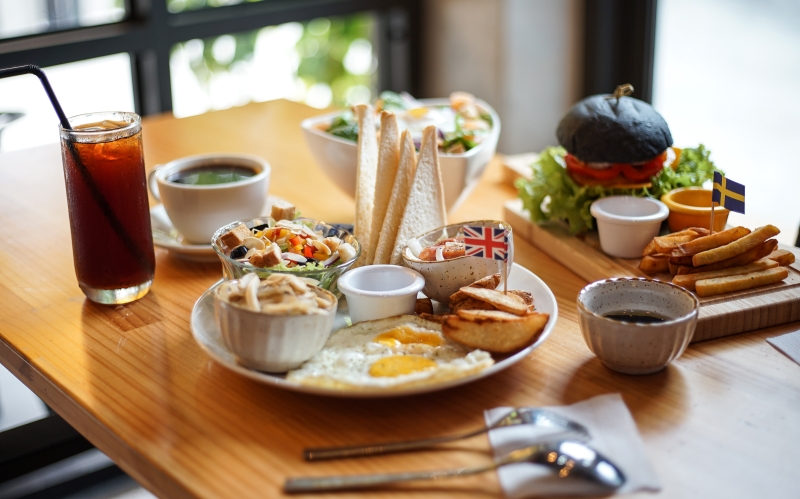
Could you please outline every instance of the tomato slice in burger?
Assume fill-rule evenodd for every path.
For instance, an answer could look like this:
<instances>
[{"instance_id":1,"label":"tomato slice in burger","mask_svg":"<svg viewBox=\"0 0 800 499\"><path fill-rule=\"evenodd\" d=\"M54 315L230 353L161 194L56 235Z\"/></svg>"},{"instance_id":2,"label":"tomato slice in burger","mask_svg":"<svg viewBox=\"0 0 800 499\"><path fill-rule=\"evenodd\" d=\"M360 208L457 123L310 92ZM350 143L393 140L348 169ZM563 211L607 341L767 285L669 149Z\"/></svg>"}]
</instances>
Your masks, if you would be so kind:
<instances>
[{"instance_id":1,"label":"tomato slice in burger","mask_svg":"<svg viewBox=\"0 0 800 499\"><path fill-rule=\"evenodd\" d=\"M626 164L620 165L622 173L627 179L634 181L646 181L657 174L663 169L666 158L666 151L660 155L649 161L641 165L635 165Z\"/></svg>"},{"instance_id":2,"label":"tomato slice in burger","mask_svg":"<svg viewBox=\"0 0 800 499\"><path fill-rule=\"evenodd\" d=\"M620 165L612 165L608 168L598 169L592 168L587 165L570 154L566 154L565 159L568 172L578 174L590 178L598 180L609 180L614 178L620 174Z\"/></svg>"}]
</instances>

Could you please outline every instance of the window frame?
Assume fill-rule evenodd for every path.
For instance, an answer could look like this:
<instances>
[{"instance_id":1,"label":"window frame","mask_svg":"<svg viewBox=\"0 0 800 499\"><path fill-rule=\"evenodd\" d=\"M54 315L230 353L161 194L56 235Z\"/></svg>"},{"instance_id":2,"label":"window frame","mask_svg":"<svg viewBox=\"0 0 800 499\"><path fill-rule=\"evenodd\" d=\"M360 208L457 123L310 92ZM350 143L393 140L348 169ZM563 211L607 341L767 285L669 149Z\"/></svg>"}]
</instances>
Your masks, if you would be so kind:
<instances>
[{"instance_id":1,"label":"window frame","mask_svg":"<svg viewBox=\"0 0 800 499\"><path fill-rule=\"evenodd\" d=\"M120 53L128 53L131 60L135 111L142 116L172 111L172 103L169 59L172 46L192 39L213 37L231 33L245 32L287 22L309 20L317 17L338 16L367 11L375 13L378 20L379 86L380 90L408 91L416 95L420 87L420 42L421 0L270 0L176 13L169 13L165 0L126 0L126 17L121 22L0 40L0 67L11 67L29 64L45 67Z\"/></svg>"}]
</instances>

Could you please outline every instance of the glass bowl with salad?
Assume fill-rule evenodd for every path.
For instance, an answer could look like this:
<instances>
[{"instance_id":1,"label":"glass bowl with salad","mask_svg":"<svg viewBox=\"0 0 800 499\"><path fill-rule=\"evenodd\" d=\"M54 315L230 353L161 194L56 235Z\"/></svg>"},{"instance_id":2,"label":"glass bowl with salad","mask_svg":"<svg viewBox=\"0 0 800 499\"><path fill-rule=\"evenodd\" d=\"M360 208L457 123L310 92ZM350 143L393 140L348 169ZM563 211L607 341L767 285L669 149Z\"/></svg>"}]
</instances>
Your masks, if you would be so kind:
<instances>
[{"instance_id":1,"label":"glass bowl with salad","mask_svg":"<svg viewBox=\"0 0 800 499\"><path fill-rule=\"evenodd\" d=\"M445 204L448 211L454 209L474 188L495 153L500 131L500 120L495 111L485 102L465 92L454 92L449 98L429 99L417 99L405 93L383 92L373 106L376 113L376 134L380 133L380 112L390 111L396 114L399 130L409 129L418 148L422 132L428 125L435 125L439 131L439 156L445 194ZM301 125L308 145L317 162L339 188L351 196L355 196L358 126L352 109L346 109L303 120Z\"/></svg>"},{"instance_id":2,"label":"glass bowl with salad","mask_svg":"<svg viewBox=\"0 0 800 499\"><path fill-rule=\"evenodd\" d=\"M309 218L299 218L292 220L274 220L271 216L234 222L217 230L211 241L212 247L222 262L224 279L228 280L241 278L247 274L254 273L264 278L273 273L290 273L302 278L309 283L338 294L336 283L339 277L354 264L361 252L361 246L355 237L346 229Z\"/></svg>"}]
</instances>

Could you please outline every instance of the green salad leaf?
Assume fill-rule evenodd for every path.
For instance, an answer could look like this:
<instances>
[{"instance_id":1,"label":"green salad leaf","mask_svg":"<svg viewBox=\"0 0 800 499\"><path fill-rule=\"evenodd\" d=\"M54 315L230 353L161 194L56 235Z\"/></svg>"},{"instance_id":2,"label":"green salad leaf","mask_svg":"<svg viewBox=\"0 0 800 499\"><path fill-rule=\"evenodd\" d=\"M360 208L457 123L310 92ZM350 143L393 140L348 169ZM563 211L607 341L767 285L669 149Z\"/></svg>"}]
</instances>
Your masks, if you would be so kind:
<instances>
[{"instance_id":1,"label":"green salad leaf","mask_svg":"<svg viewBox=\"0 0 800 499\"><path fill-rule=\"evenodd\" d=\"M562 221L567 222L571 235L594 229L594 220L589 210L592 202L602 197L613 195L628 195L658 198L665 193L678 187L701 186L705 181L713 179L713 173L716 169L709 157L710 153L702 144L695 148L683 148L677 169L666 167L658 174L651 178L652 187L648 188L630 189L608 188L601 186L580 186L566 173L565 162L566 149L559 147L549 147L541 153L538 160L532 166L533 174L531 180L517 179L516 186L524 208L528 210L533 221L540 224L549 221Z\"/></svg>"}]
</instances>

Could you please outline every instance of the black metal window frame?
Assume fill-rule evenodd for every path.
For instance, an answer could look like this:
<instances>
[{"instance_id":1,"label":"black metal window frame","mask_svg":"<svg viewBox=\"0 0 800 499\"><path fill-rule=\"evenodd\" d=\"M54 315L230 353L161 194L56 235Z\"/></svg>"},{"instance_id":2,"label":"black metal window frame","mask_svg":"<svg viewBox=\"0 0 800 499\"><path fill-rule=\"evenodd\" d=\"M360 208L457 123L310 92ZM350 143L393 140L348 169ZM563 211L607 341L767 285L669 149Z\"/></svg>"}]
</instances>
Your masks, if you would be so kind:
<instances>
[{"instance_id":1,"label":"black metal window frame","mask_svg":"<svg viewBox=\"0 0 800 499\"><path fill-rule=\"evenodd\" d=\"M167 9L166 0L126 0L127 17L121 22L4 40L0 40L0 68L31 64L44 67L121 53L130 54L132 70L135 111L142 115L172 111L172 100L169 61L170 51L175 44L195 39L249 31L272 25L321 17L345 15L365 11L375 12L378 21L377 40L379 61L378 88L417 93L420 87L419 80L421 0L268 0L171 14Z\"/></svg>"}]
</instances>

